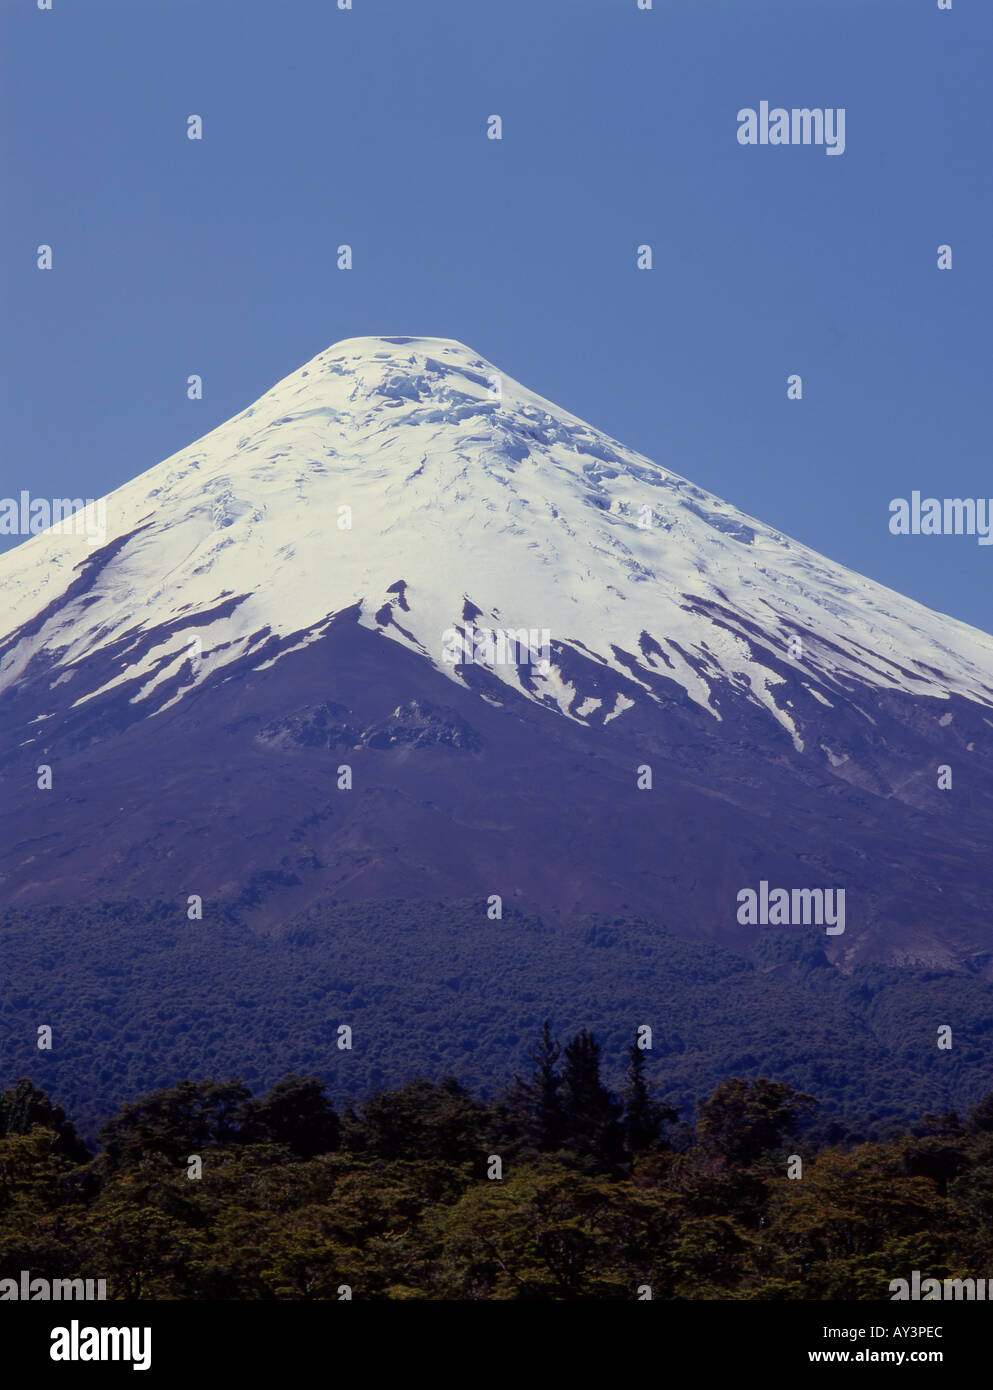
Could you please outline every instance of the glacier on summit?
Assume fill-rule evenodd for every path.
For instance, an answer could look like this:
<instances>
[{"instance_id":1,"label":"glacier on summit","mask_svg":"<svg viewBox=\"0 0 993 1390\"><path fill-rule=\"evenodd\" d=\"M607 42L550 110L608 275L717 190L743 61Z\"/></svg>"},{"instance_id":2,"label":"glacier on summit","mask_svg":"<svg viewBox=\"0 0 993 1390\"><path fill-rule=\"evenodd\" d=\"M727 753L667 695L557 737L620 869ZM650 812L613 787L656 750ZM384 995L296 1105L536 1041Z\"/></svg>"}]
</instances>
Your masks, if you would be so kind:
<instances>
[{"instance_id":1,"label":"glacier on summit","mask_svg":"<svg viewBox=\"0 0 993 1390\"><path fill-rule=\"evenodd\" d=\"M444 634L468 620L503 629L548 629L552 660L537 670L495 663L491 673L517 695L583 721L622 718L634 701L623 695L605 711L564 652L620 674L650 701L664 684L721 720L721 695L729 690L766 710L801 747L789 699L782 698L784 662L795 664L811 695L825 707L863 686L993 706L993 638L855 574L759 522L526 389L457 341L436 338L370 337L339 341L280 382L246 410L106 497L107 543L95 552L82 536L46 531L0 558L6 618L0 640L0 691L16 686L38 658L50 663L51 690L69 681L74 706L140 677L132 702L156 714L255 650L261 670L320 637L335 614L354 609L361 624L421 654L451 680L465 685L465 669L443 660ZM113 659L96 688L77 688L80 663L101 650ZM178 690L174 677L190 663Z\"/></svg>"}]
</instances>

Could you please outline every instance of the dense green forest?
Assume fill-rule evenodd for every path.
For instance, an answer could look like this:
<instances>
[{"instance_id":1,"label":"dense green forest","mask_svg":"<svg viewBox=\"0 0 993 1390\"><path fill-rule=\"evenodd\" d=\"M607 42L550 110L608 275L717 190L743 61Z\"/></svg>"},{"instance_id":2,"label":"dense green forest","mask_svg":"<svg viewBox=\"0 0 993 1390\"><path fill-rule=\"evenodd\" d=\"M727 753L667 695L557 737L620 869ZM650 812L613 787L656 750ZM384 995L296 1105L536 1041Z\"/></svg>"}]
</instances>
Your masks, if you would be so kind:
<instances>
[{"instance_id":1,"label":"dense green forest","mask_svg":"<svg viewBox=\"0 0 993 1390\"><path fill-rule=\"evenodd\" d=\"M690 1123L669 1103L664 1059L631 1043L619 1094L602 1083L600 1044L584 1029L561 1047L546 1025L528 1054L526 1067L499 1096L485 1103L454 1079L416 1080L336 1109L318 1077L287 1076L261 1097L239 1082L186 1081L124 1105L100 1130L101 1152L92 1156L59 1106L27 1079L0 1094L0 1277L106 1278L110 1299L289 1299L576 1300L655 1299L885 1299L895 1278L993 1278L993 1093L963 1115L929 1115L885 1143L815 1143L816 1100L781 1081L733 1079L721 1082Z\"/></svg>"},{"instance_id":2,"label":"dense green forest","mask_svg":"<svg viewBox=\"0 0 993 1390\"><path fill-rule=\"evenodd\" d=\"M605 1078L620 1088L627 1046L638 1025L652 1026L654 1055L663 1060L668 1095L685 1114L725 1077L773 1076L818 1097L821 1134L885 1140L928 1110L968 1109L989 1090L993 1031L993 985L969 974L868 965L845 975L826 961L823 931L769 932L755 959L678 937L654 921L586 917L557 923L506 910L502 921L488 921L483 903L392 902L321 907L267 937L207 902L203 922L188 921L184 902L10 911L0 916L0 1088L27 1074L67 1107L84 1137L95 1139L100 1123L127 1099L191 1076L240 1076L258 1093L289 1073L314 1073L343 1101L422 1077L458 1076L476 1095L492 1098L525 1063L528 1047L546 1016L563 1037L589 1026L602 1041ZM352 1028L352 1049L337 1047L339 1024ZM52 1027L51 1050L37 1049L40 1025ZM939 1051L937 1029L951 1027L953 1047Z\"/></svg>"}]
</instances>

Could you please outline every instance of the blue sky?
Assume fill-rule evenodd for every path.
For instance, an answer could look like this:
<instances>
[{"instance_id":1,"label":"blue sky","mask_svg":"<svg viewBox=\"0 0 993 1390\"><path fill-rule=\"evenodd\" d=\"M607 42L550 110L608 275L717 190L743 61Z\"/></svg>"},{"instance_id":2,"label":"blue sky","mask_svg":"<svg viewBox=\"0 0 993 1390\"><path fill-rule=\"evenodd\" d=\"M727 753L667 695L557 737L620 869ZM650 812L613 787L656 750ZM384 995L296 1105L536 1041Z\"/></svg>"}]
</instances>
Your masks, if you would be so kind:
<instances>
[{"instance_id":1,"label":"blue sky","mask_svg":"<svg viewBox=\"0 0 993 1390\"><path fill-rule=\"evenodd\" d=\"M821 552L941 610L990 630L992 549L969 537L890 537L888 501L916 489L939 496L990 497L993 180L993 3L957 0L947 13L928 0L662 0L643 13L633 0L358 0L344 13L330 0L59 0L43 13L29 0L0 0L4 213L0 228L0 292L4 317L1 496L99 496L221 423L334 340L370 333L457 337L534 390ZM765 99L782 106L846 108L846 150L739 146L736 113ZM634 249L651 243L655 269L639 273ZM53 245L54 270L36 270L35 247ZM204 118L203 142L185 138L189 113ZM786 400L789 374L803 375L804 400ZM336 247L351 244L356 268L336 269ZM502 115L504 140L486 140L487 116ZM187 400L186 378L201 373L205 399ZM953 246L952 272L935 267L940 243Z\"/></svg>"}]
</instances>

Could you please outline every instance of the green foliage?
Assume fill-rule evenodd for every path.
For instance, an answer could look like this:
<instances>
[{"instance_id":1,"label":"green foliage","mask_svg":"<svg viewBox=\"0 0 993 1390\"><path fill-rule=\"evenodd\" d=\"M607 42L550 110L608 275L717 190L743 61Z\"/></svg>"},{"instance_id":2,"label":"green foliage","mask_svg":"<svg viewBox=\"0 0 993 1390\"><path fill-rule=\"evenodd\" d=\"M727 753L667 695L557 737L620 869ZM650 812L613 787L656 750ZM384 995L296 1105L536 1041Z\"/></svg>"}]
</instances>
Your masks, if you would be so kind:
<instances>
[{"instance_id":1,"label":"green foliage","mask_svg":"<svg viewBox=\"0 0 993 1390\"><path fill-rule=\"evenodd\" d=\"M538 1040L528 1055L532 1070L529 1080L515 1076L507 1104L507 1115L510 1129L520 1137L526 1145L540 1152L555 1151L561 1146L565 1130L561 1093L562 1079L559 1063L562 1047L552 1035L550 1024L546 1019Z\"/></svg>"},{"instance_id":2,"label":"green foliage","mask_svg":"<svg viewBox=\"0 0 993 1390\"><path fill-rule=\"evenodd\" d=\"M106 1163L113 1168L130 1165L149 1155L160 1155L175 1162L210 1145L221 1144L236 1137L251 1093L236 1080L223 1085L205 1081L198 1083L183 1081L173 1088L159 1090L137 1102L125 1104L120 1113L102 1127L99 1135Z\"/></svg>"},{"instance_id":3,"label":"green foliage","mask_svg":"<svg viewBox=\"0 0 993 1390\"><path fill-rule=\"evenodd\" d=\"M85 1143L77 1137L73 1125L68 1122L61 1106L53 1104L47 1095L26 1079L21 1079L15 1086L0 1093L0 1136L30 1133L37 1126L50 1132L49 1152L62 1155L76 1162L84 1162L89 1155Z\"/></svg>"},{"instance_id":4,"label":"green foliage","mask_svg":"<svg viewBox=\"0 0 993 1390\"><path fill-rule=\"evenodd\" d=\"M292 1075L278 1082L262 1101L254 1102L241 1117L244 1136L255 1142L284 1143L295 1156L306 1158L338 1148L340 1137L340 1124L337 1114L326 1096L324 1082L315 1077L302 1078Z\"/></svg>"},{"instance_id":5,"label":"green foliage","mask_svg":"<svg viewBox=\"0 0 993 1390\"><path fill-rule=\"evenodd\" d=\"M420 1300L573 1301L637 1299L646 1284L655 1299L876 1299L889 1297L889 1283L918 1269L936 1277L993 1277L993 1132L987 1125L993 1095L975 1106L965 1124L954 1111L931 1117L885 1142L823 1146L795 1134L814 1100L779 1080L730 1078L701 1104L695 1132L681 1149L661 1139L643 1061L632 1049L623 1107L601 1080L599 1044L585 1028L561 1047L547 1028L532 1053L540 1084L487 1104L454 1079L412 1081L393 1091L381 1089L339 1119L319 1080L290 1074L257 1099L239 1082L185 1081L125 1105L104 1127L105 1152L84 1160L59 1150L59 1136L72 1128L46 1095L24 1080L0 1097L0 1277L105 1278L115 1299L340 1299ZM542 1107L554 1100L560 1122L554 1152L537 1147ZM788 1151L802 1158L802 1174L789 1176ZM190 1153L201 1156L202 1177L189 1177ZM492 1177L493 1156L502 1158L502 1176Z\"/></svg>"},{"instance_id":6,"label":"green foliage","mask_svg":"<svg viewBox=\"0 0 993 1390\"><path fill-rule=\"evenodd\" d=\"M631 1045L623 1099L623 1130L626 1153L635 1155L656 1145L666 1124L677 1119L678 1113L673 1107L657 1103L652 1099L650 1082L647 1073L646 1052L636 1042Z\"/></svg>"},{"instance_id":7,"label":"green foliage","mask_svg":"<svg viewBox=\"0 0 993 1390\"><path fill-rule=\"evenodd\" d=\"M791 1086L761 1078L752 1082L736 1079L723 1082L710 1098L701 1104L697 1126L698 1143L705 1149L715 1152L730 1163L750 1164L766 1153L779 1148L786 1136L796 1132L801 1115L813 1109L816 1104L812 1097L796 1092Z\"/></svg>"},{"instance_id":8,"label":"green foliage","mask_svg":"<svg viewBox=\"0 0 993 1390\"><path fill-rule=\"evenodd\" d=\"M583 1028L564 1048L562 1074L562 1108L566 1145L603 1168L611 1168L620 1160L623 1140L620 1124L621 1107L602 1082L600 1074L601 1048L594 1035Z\"/></svg>"},{"instance_id":9,"label":"green foliage","mask_svg":"<svg viewBox=\"0 0 993 1390\"><path fill-rule=\"evenodd\" d=\"M455 1078L446 1078L437 1084L422 1080L413 1081L395 1092L379 1092L365 1102L358 1114L353 1112L347 1117L345 1140L348 1149L380 1159L393 1160L401 1158L430 1160L458 1166L477 1162L489 1117L483 1105L472 1098Z\"/></svg>"}]
</instances>

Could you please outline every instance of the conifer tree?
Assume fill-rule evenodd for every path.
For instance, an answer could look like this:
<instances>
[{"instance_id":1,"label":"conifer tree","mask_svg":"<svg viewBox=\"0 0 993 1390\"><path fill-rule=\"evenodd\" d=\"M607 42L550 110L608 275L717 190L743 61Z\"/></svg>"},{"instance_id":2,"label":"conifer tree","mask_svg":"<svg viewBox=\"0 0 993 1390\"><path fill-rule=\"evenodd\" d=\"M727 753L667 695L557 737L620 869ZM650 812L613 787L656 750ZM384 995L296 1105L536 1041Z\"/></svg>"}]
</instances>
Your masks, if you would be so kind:
<instances>
[{"instance_id":1,"label":"conifer tree","mask_svg":"<svg viewBox=\"0 0 993 1390\"><path fill-rule=\"evenodd\" d=\"M635 1041L629 1049L629 1064L627 1070L627 1083L623 1095L624 1108L622 1124L627 1152L632 1155L652 1147L659 1142L661 1127L665 1123L676 1119L677 1113L671 1106L658 1104L652 1100L647 1076L645 1051Z\"/></svg>"},{"instance_id":2,"label":"conifer tree","mask_svg":"<svg viewBox=\"0 0 993 1390\"><path fill-rule=\"evenodd\" d=\"M509 1100L512 1123L529 1145L541 1152L554 1152L562 1146L564 1130L561 1095L561 1076L559 1066L561 1046L552 1036L550 1025L546 1019L538 1040L528 1053L533 1069L530 1079L515 1077Z\"/></svg>"},{"instance_id":3,"label":"conifer tree","mask_svg":"<svg viewBox=\"0 0 993 1390\"><path fill-rule=\"evenodd\" d=\"M600 1081L600 1046L591 1032L583 1028L566 1046L563 1052L562 1084L562 1105L565 1146L584 1156L594 1158L601 1166L610 1167L619 1160L622 1149L622 1135L619 1121L622 1108Z\"/></svg>"}]
</instances>

